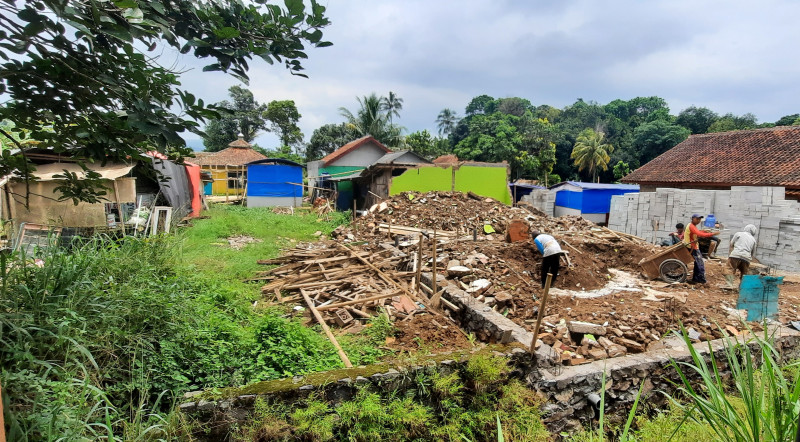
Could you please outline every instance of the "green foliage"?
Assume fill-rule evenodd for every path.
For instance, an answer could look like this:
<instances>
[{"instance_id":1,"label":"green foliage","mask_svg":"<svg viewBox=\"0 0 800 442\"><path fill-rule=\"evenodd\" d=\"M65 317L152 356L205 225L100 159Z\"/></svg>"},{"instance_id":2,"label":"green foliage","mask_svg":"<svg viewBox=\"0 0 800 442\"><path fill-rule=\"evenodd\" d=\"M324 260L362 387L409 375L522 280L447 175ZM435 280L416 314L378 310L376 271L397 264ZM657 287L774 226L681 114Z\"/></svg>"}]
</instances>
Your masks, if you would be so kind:
<instances>
[{"instance_id":1,"label":"green foliage","mask_svg":"<svg viewBox=\"0 0 800 442\"><path fill-rule=\"evenodd\" d=\"M179 72L161 66L156 58L146 54L162 45L209 60L206 71L224 71L246 82L250 59L256 55L269 63L280 62L293 74L302 75L301 60L307 58L306 45L323 47L331 44L322 40L322 31L329 23L323 6L312 0L308 9L303 1L289 0L281 6L263 1L252 2L168 1L164 0L132 1L29 0L22 2L3 2L0 17L0 53L3 74L0 80L0 92L9 97L0 108L0 120L12 120L18 131L29 131L30 137L60 153L70 150L74 156L100 161L117 161L141 157L143 153L154 148L177 157L190 153L179 133L187 131L200 133L199 122L216 116L215 109L180 87ZM0 177L16 171L27 177L26 169L17 162L2 161L0 165Z\"/></svg>"},{"instance_id":2,"label":"green foliage","mask_svg":"<svg viewBox=\"0 0 800 442\"><path fill-rule=\"evenodd\" d=\"M597 174L598 170L607 170L610 159L609 154L615 149L612 145L603 142L605 134L601 132L597 132L591 129L585 129L578 137L572 152L571 157L580 170L587 169L592 176L594 181L597 181Z\"/></svg>"},{"instance_id":3,"label":"green foliage","mask_svg":"<svg viewBox=\"0 0 800 442\"><path fill-rule=\"evenodd\" d=\"M708 133L723 132L727 131L753 129L757 127L757 119L754 114L749 113L739 116L737 116L731 113L728 113L721 117L708 127Z\"/></svg>"},{"instance_id":4,"label":"green foliage","mask_svg":"<svg viewBox=\"0 0 800 442\"><path fill-rule=\"evenodd\" d=\"M485 391L500 380L507 371L507 360L501 357L478 355L469 360L465 369L465 377L474 384L474 388L478 391Z\"/></svg>"},{"instance_id":5,"label":"green foliage","mask_svg":"<svg viewBox=\"0 0 800 442\"><path fill-rule=\"evenodd\" d=\"M403 107L403 99L396 94L394 92L390 91L387 97L381 97L381 109L386 112L390 123L391 124L394 117L400 118L400 114L399 112Z\"/></svg>"},{"instance_id":6,"label":"green foliage","mask_svg":"<svg viewBox=\"0 0 800 442\"><path fill-rule=\"evenodd\" d=\"M272 127L272 131L278 134L282 146L290 146L299 147L303 140L303 135L297 124L301 116L293 100L285 100L281 101L272 101L267 105L267 109L263 114L264 118L269 121Z\"/></svg>"},{"instance_id":7,"label":"green foliage","mask_svg":"<svg viewBox=\"0 0 800 442\"><path fill-rule=\"evenodd\" d=\"M712 428L718 440L739 442L746 441L784 441L793 439L797 431L797 416L800 409L800 370L796 370L797 362L789 364L782 368L780 362L781 354L774 346L774 339L765 328L763 337L751 332L751 338L743 342L731 337L725 337L724 362L730 372L733 391L720 363L713 356L708 362L692 345L684 329L682 336L693 358L689 362L670 361L680 378L679 394L690 399L690 405L684 406L673 399L674 404L688 411L690 419L698 423L705 422ZM689 378L699 377L702 381L701 388L694 388ZM752 355L749 345L756 346L756 355Z\"/></svg>"},{"instance_id":8,"label":"green foliage","mask_svg":"<svg viewBox=\"0 0 800 442\"><path fill-rule=\"evenodd\" d=\"M392 122L391 115L402 108L402 103L399 103L400 107L388 112L384 101L388 100L373 93L363 97L356 97L359 104L359 109L354 113L343 107L339 109L341 114L346 120L346 127L360 137L368 135L372 136L382 143L390 147L395 147L403 145L402 128Z\"/></svg>"},{"instance_id":9,"label":"green foliage","mask_svg":"<svg viewBox=\"0 0 800 442\"><path fill-rule=\"evenodd\" d=\"M265 118L262 114L266 111L267 106L256 101L251 91L240 86L236 85L229 88L230 101L226 100L215 104L219 112L219 116L210 120L205 129L205 135L203 140L206 151L215 152L227 148L228 144L236 140L239 133L243 134L243 139L251 144L261 131L267 129Z\"/></svg>"},{"instance_id":10,"label":"green foliage","mask_svg":"<svg viewBox=\"0 0 800 442\"><path fill-rule=\"evenodd\" d=\"M344 122L340 124L327 124L320 127L314 131L306 147L306 161L312 161L320 159L356 138L358 138L354 131L350 130Z\"/></svg>"},{"instance_id":11,"label":"green foliage","mask_svg":"<svg viewBox=\"0 0 800 442\"><path fill-rule=\"evenodd\" d=\"M446 136L453 132L459 119L457 115L456 111L448 108L444 108L438 115L436 120L439 136Z\"/></svg>"},{"instance_id":12,"label":"green foliage","mask_svg":"<svg viewBox=\"0 0 800 442\"><path fill-rule=\"evenodd\" d=\"M138 440L175 437L186 431L184 423L167 412L184 391L235 385L342 366L334 349L322 336L294 321L288 321L274 312L255 313L251 305L258 291L240 282L243 275L252 275L256 258L275 256L281 244L274 229L292 225L300 238L312 238L315 230L331 231L335 221L317 222L315 217L280 216L264 211L228 208L210 211L215 218L198 221L185 240L179 237L127 238L117 242L99 239L67 249L54 247L41 251L45 266L39 268L20 255L13 255L0 294L0 366L9 436L13 440L97 439ZM235 232L243 233L270 230L272 239L257 250L235 251L210 244Z\"/></svg>"},{"instance_id":13,"label":"green foliage","mask_svg":"<svg viewBox=\"0 0 800 442\"><path fill-rule=\"evenodd\" d=\"M405 147L414 152L431 159L448 153L450 145L447 139L434 137L426 130L410 133L405 138Z\"/></svg>"},{"instance_id":14,"label":"green foliage","mask_svg":"<svg viewBox=\"0 0 800 442\"><path fill-rule=\"evenodd\" d=\"M634 139L633 144L640 154L639 158L640 164L645 164L673 147L686 139L690 133L689 129L683 127L669 122L665 120L658 120L652 122L646 123L636 128L634 132Z\"/></svg>"},{"instance_id":15,"label":"green foliage","mask_svg":"<svg viewBox=\"0 0 800 442\"><path fill-rule=\"evenodd\" d=\"M396 391L382 394L361 389L353 399L333 406L323 400L321 396L313 396L290 407L271 405L261 401L256 404L256 409L247 426L234 432L233 440L304 440L371 441L375 440L402 441L408 440L435 441L445 440L456 441L470 440L479 441L503 440L520 441L547 441L551 437L542 423L534 393L517 380L502 379L489 391L477 392L464 386L459 372L444 376L434 372L428 374L419 374L415 380L418 387L400 396Z\"/></svg>"},{"instance_id":16,"label":"green foliage","mask_svg":"<svg viewBox=\"0 0 800 442\"><path fill-rule=\"evenodd\" d=\"M622 161L618 161L616 165L614 166L613 171L615 180L619 181L623 177L631 173L630 166L626 163Z\"/></svg>"},{"instance_id":17,"label":"green foliage","mask_svg":"<svg viewBox=\"0 0 800 442\"><path fill-rule=\"evenodd\" d=\"M792 114L790 115L786 115L782 117L773 124L776 126L787 126L796 125L800 124L800 114Z\"/></svg>"},{"instance_id":18,"label":"green foliage","mask_svg":"<svg viewBox=\"0 0 800 442\"><path fill-rule=\"evenodd\" d=\"M708 132L711 125L719 119L719 115L707 108L703 107L690 106L679 113L675 122L680 125L689 129L692 134L703 134Z\"/></svg>"}]
</instances>

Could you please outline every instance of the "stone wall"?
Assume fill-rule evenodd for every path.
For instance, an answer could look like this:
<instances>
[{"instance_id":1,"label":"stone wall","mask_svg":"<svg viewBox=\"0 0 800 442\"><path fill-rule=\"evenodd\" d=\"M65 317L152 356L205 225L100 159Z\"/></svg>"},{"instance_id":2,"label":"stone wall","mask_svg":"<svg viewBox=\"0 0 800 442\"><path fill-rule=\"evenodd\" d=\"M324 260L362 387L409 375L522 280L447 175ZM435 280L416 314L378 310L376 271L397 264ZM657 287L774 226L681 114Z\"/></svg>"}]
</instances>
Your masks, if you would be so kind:
<instances>
[{"instance_id":1,"label":"stone wall","mask_svg":"<svg viewBox=\"0 0 800 442\"><path fill-rule=\"evenodd\" d=\"M730 238L748 224L753 224L758 228L756 256L763 264L780 270L800 271L800 202L785 199L785 189L781 187L741 187L724 190L703 190L660 188L653 192L643 192L612 197L609 228L641 237L651 242L658 243L674 230L675 223L689 224L692 213L713 214L726 228L720 235L719 255L727 256Z\"/></svg>"}]
</instances>

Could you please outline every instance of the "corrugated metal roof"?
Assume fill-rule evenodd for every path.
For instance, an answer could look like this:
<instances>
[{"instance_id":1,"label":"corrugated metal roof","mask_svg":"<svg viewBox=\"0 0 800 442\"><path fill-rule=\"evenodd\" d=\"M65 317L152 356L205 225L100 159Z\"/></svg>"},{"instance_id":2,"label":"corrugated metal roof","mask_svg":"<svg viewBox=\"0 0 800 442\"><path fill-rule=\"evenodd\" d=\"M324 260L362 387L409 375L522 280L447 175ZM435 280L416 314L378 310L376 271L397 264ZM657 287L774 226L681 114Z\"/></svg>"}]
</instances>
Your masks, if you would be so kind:
<instances>
[{"instance_id":1,"label":"corrugated metal roof","mask_svg":"<svg viewBox=\"0 0 800 442\"><path fill-rule=\"evenodd\" d=\"M83 179L86 174L79 164L73 163L51 163L42 165L36 166L36 170L32 174L38 181L51 181L61 179L55 176L63 174L65 170L71 173L75 173L78 178ZM104 166L97 164L85 164L88 169L98 173L102 178L113 180L124 176L128 174L134 166L132 164L112 163L108 163Z\"/></svg>"}]
</instances>

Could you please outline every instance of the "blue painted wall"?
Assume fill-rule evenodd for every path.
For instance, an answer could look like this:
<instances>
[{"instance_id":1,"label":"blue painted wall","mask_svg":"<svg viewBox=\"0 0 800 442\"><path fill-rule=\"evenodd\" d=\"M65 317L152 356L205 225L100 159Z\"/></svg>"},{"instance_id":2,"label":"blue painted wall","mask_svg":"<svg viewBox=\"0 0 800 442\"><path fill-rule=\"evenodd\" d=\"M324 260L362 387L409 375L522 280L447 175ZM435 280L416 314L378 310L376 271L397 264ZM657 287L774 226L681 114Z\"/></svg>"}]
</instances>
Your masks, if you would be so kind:
<instances>
[{"instance_id":1,"label":"blue painted wall","mask_svg":"<svg viewBox=\"0 0 800 442\"><path fill-rule=\"evenodd\" d=\"M557 191L555 205L568 208L579 210L583 213L589 214L604 213L609 213L610 209L611 196L620 195L633 192L628 189L585 189L579 193L579 191L563 190Z\"/></svg>"},{"instance_id":2,"label":"blue painted wall","mask_svg":"<svg viewBox=\"0 0 800 442\"><path fill-rule=\"evenodd\" d=\"M287 183L303 183L303 167L279 164L275 165L263 164L252 164L247 167L248 180L247 187L247 195L258 197L302 197L303 187L301 186Z\"/></svg>"}]
</instances>

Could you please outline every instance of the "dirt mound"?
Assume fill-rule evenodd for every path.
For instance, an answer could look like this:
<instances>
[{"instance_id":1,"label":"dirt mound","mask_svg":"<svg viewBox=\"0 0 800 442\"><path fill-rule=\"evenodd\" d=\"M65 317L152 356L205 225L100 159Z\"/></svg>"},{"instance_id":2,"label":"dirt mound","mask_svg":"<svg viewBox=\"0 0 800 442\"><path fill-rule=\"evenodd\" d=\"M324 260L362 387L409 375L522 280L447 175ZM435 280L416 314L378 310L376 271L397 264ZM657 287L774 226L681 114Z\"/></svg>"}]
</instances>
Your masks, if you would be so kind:
<instances>
[{"instance_id":1,"label":"dirt mound","mask_svg":"<svg viewBox=\"0 0 800 442\"><path fill-rule=\"evenodd\" d=\"M461 349L470 348L471 344L466 338L463 332L459 330L457 325L444 323L435 324L436 319L427 316L416 316L409 321L396 321L394 325L397 329L395 340L386 346L393 349L409 351L416 351L424 348L436 353Z\"/></svg>"}]
</instances>

